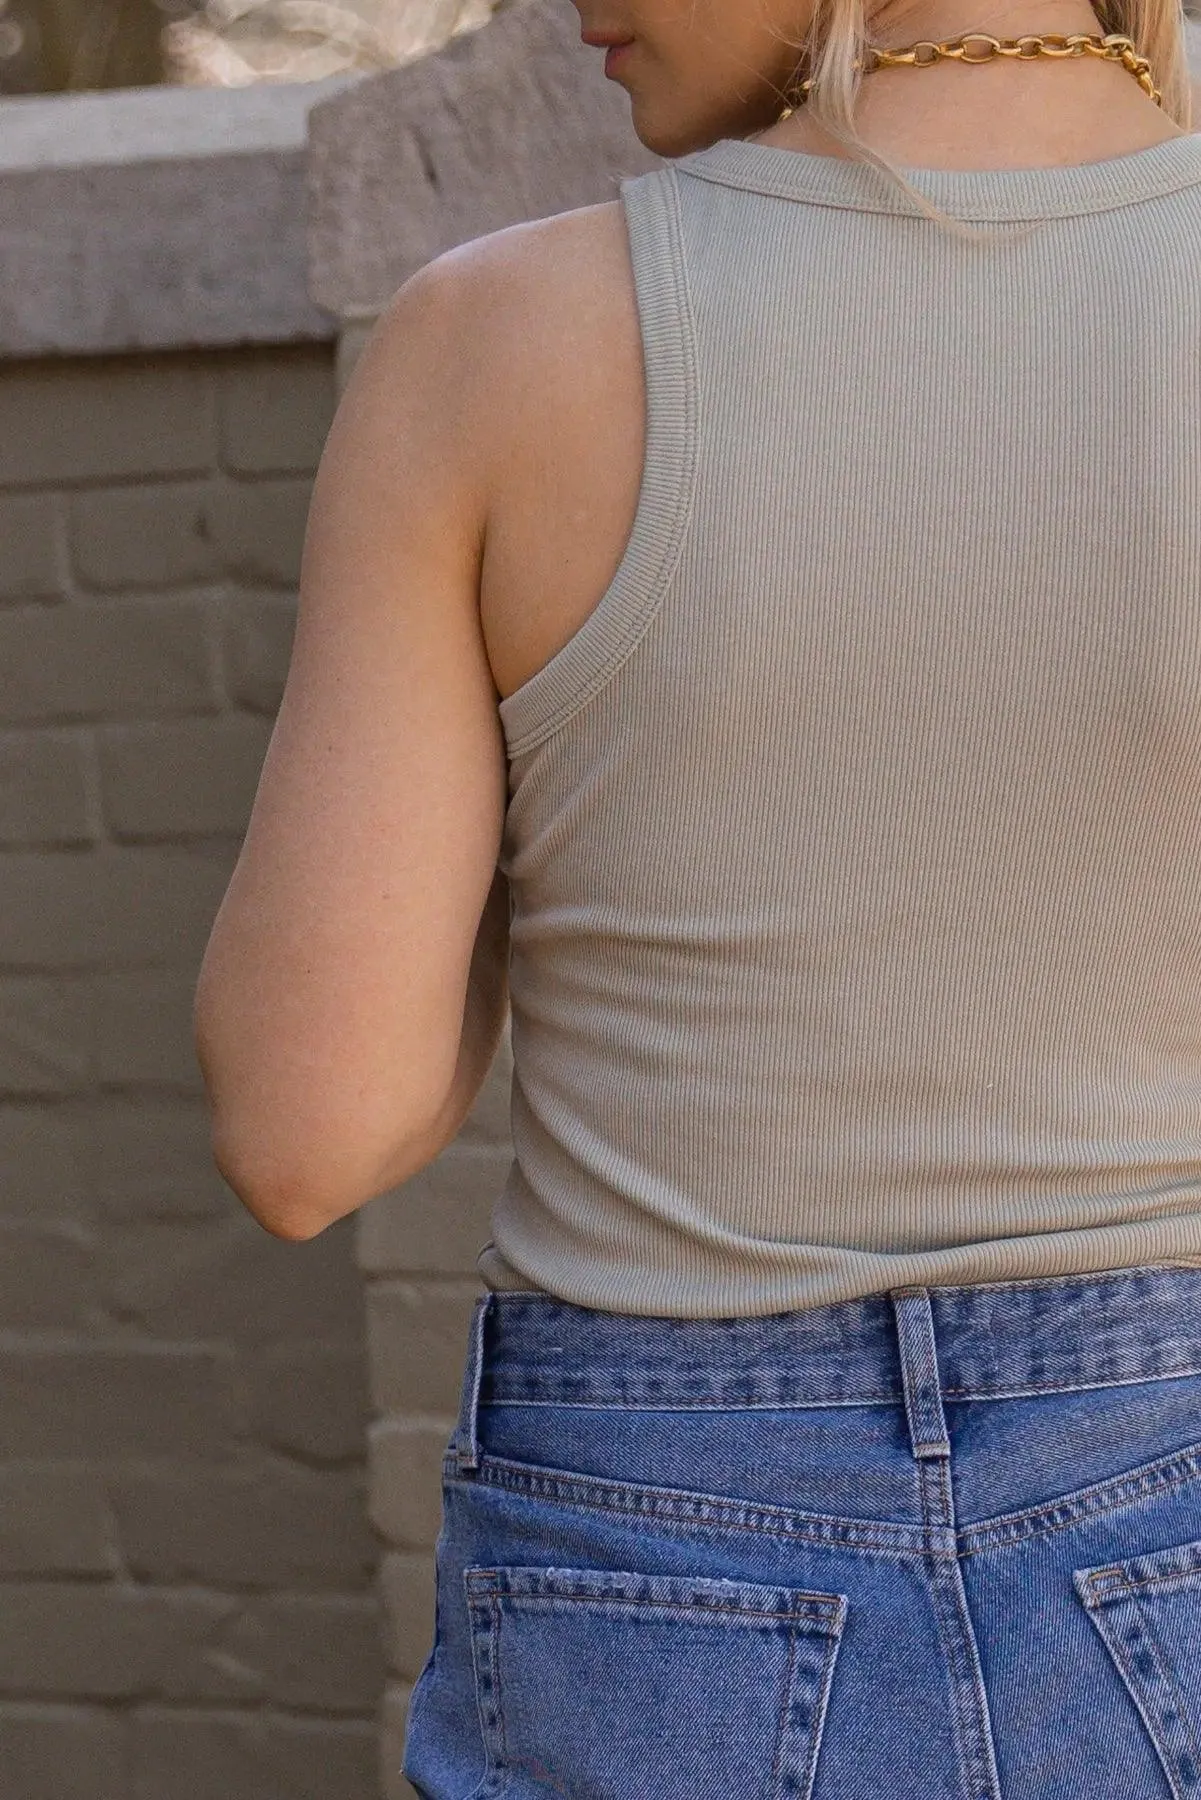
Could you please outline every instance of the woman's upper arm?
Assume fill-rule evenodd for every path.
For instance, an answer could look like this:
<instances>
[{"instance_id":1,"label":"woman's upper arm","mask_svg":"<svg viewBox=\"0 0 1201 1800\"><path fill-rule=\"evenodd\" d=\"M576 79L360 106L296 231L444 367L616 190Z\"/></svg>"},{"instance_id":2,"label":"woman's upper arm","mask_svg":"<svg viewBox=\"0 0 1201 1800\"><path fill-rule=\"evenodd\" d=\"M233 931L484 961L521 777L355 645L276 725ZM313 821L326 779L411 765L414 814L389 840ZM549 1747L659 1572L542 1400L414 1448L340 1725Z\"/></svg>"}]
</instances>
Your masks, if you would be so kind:
<instances>
[{"instance_id":1,"label":"woman's upper arm","mask_svg":"<svg viewBox=\"0 0 1201 1800\"><path fill-rule=\"evenodd\" d=\"M451 252L406 282L365 347L334 419L315 482L304 545L297 628L289 673L242 852L212 933L196 994L197 1047L213 1107L217 1159L249 1205L337 1217L371 1196L372 1184L397 1146L416 1139L443 1102L455 1068L475 934L495 873L506 798L506 762L497 699L480 627L478 597L487 487L482 446L471 428L487 322L471 257Z\"/></svg>"}]
</instances>

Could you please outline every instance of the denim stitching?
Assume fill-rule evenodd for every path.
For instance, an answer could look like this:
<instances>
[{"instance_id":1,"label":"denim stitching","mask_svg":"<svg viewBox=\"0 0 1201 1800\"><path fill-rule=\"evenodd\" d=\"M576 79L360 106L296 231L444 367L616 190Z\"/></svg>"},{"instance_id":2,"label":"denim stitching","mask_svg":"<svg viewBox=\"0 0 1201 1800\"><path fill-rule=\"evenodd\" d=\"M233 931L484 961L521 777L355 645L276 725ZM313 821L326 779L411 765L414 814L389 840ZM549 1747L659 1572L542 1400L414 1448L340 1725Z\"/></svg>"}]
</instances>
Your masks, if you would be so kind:
<instances>
[{"instance_id":1,"label":"denim stitching","mask_svg":"<svg viewBox=\"0 0 1201 1800\"><path fill-rule=\"evenodd\" d=\"M1101 1482L1030 1509L963 1527L960 1553L964 1558L991 1549L1008 1547L1117 1510L1157 1492L1167 1492L1201 1476L1201 1446L1195 1446Z\"/></svg>"},{"instance_id":2,"label":"denim stitching","mask_svg":"<svg viewBox=\"0 0 1201 1800\"><path fill-rule=\"evenodd\" d=\"M543 1398L514 1397L492 1391L480 1405L530 1409L567 1407L577 1410L615 1410L636 1412L769 1411L815 1410L870 1405L904 1405L903 1389L832 1397L819 1395L796 1399L777 1398L759 1402L713 1397L691 1402L667 1397L652 1401L632 1402L619 1395L603 1400L581 1400L569 1393L549 1394ZM1035 1386L984 1390L947 1384L942 1388L943 1400L988 1401L1039 1397L1064 1393L1082 1393L1141 1385L1164 1380L1186 1379L1201 1375L1201 1363L1114 1379L1105 1377L1090 1381L1059 1383L1041 1383Z\"/></svg>"},{"instance_id":3,"label":"denim stitching","mask_svg":"<svg viewBox=\"0 0 1201 1800\"><path fill-rule=\"evenodd\" d=\"M485 1769L478 1787L472 1791L472 1800L496 1793L497 1768L493 1748L499 1738L503 1750L503 1719L500 1714L496 1635L491 1598L483 1602L474 1594L465 1573L464 1587L467 1595L471 1639L472 1683L485 1758ZM477 1645L487 1659L487 1672L490 1683L490 1698L486 1703L481 1688Z\"/></svg>"},{"instance_id":4,"label":"denim stitching","mask_svg":"<svg viewBox=\"0 0 1201 1800\"><path fill-rule=\"evenodd\" d=\"M1096 1604L1100 1605L1111 1598L1125 1596L1166 1583L1183 1581L1189 1583L1201 1581L1201 1568L1193 1568L1131 1580L1124 1580L1103 1588L1099 1586L1095 1587Z\"/></svg>"},{"instance_id":5,"label":"denim stitching","mask_svg":"<svg viewBox=\"0 0 1201 1800\"><path fill-rule=\"evenodd\" d=\"M1104 1641L1116 1661L1134 1699L1157 1754L1167 1773L1174 1792L1184 1792L1179 1780L1179 1754L1169 1741L1166 1733L1161 1732L1159 1718L1153 1718L1144 1702L1145 1680L1136 1672L1127 1645L1103 1623L1098 1611L1092 1615ZM1143 1640L1152 1657L1164 1687L1175 1703L1182 1734L1191 1741L1196 1755L1196 1740L1188 1722L1189 1708L1174 1679L1164 1663L1158 1640L1140 1617L1138 1622Z\"/></svg>"},{"instance_id":6,"label":"denim stitching","mask_svg":"<svg viewBox=\"0 0 1201 1800\"><path fill-rule=\"evenodd\" d=\"M777 1731L777 1741L771 1776L771 1793L773 1797L779 1795L786 1738L791 1722L790 1718L796 1667L797 1632L794 1628L789 1634L789 1655Z\"/></svg>"},{"instance_id":7,"label":"denim stitching","mask_svg":"<svg viewBox=\"0 0 1201 1800\"><path fill-rule=\"evenodd\" d=\"M679 1490L658 1490L636 1484L610 1483L590 1476L546 1474L485 1455L472 1481L460 1480L452 1464L444 1470L444 1477L453 1484L469 1488L477 1482L582 1508L645 1517L686 1526L743 1531L788 1538L798 1537L834 1548L877 1550L882 1553L920 1558L928 1554L953 1557L954 1549L932 1544L922 1526L858 1520L748 1504L718 1496Z\"/></svg>"},{"instance_id":8,"label":"denim stitching","mask_svg":"<svg viewBox=\"0 0 1201 1800\"><path fill-rule=\"evenodd\" d=\"M1163 1494L1201 1476L1201 1445L1034 1508L955 1528L956 1548L943 1548L923 1526L820 1515L744 1503L713 1495L610 1482L582 1475L558 1476L484 1456L472 1481L461 1478L452 1459L443 1466L443 1479L468 1489L476 1482L584 1509L639 1516L688 1527L739 1531L786 1538L799 1538L822 1547L903 1557L967 1557L1014 1546L1099 1517L1158 1492Z\"/></svg>"}]
</instances>

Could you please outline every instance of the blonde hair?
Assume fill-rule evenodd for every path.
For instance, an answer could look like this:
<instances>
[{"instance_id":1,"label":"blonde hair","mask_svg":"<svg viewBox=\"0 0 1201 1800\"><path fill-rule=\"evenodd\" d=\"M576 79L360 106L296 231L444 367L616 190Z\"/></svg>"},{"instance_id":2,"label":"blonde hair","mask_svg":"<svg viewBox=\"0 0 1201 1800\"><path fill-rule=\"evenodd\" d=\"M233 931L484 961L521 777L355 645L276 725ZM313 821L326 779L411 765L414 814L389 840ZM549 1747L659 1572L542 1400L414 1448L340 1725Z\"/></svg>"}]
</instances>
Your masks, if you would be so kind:
<instances>
[{"instance_id":1,"label":"blonde hair","mask_svg":"<svg viewBox=\"0 0 1201 1800\"><path fill-rule=\"evenodd\" d=\"M803 43L794 47L804 51L793 81L808 75L813 84L804 105L815 121L856 159L876 168L910 198L923 214L960 238L978 243L1025 236L1030 232L991 232L972 229L933 204L906 179L894 162L868 146L856 131L853 115L863 73L854 66L875 43L869 33L864 0L817 0ZM1192 92L1185 37L1185 15L1180 0L1091 0L1104 34L1119 33L1130 36L1138 53L1147 58L1165 115L1187 132L1192 130Z\"/></svg>"}]
</instances>

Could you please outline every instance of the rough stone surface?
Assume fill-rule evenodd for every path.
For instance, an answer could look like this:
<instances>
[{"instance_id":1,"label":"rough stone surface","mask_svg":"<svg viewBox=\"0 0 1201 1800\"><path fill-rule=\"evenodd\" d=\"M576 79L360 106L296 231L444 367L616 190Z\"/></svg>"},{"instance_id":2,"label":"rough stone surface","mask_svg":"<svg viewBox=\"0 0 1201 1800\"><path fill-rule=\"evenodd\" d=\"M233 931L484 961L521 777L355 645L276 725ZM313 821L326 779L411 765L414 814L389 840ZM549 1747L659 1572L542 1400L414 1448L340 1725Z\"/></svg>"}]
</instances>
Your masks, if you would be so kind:
<instances>
[{"instance_id":1,"label":"rough stone surface","mask_svg":"<svg viewBox=\"0 0 1201 1800\"><path fill-rule=\"evenodd\" d=\"M56 1223L0 1221L0 1332L68 1331L87 1328L95 1309L94 1253L90 1236L78 1226Z\"/></svg>"},{"instance_id":2,"label":"rough stone surface","mask_svg":"<svg viewBox=\"0 0 1201 1800\"><path fill-rule=\"evenodd\" d=\"M3 1576L60 1575L104 1577L118 1573L117 1532L99 1469L92 1465L63 1462L11 1462L0 1465L0 1572Z\"/></svg>"},{"instance_id":3,"label":"rough stone surface","mask_svg":"<svg viewBox=\"0 0 1201 1800\"><path fill-rule=\"evenodd\" d=\"M264 478L253 481L229 480L217 486L208 498L207 521L222 567L242 582L293 588L299 579L304 530L310 498L311 479Z\"/></svg>"},{"instance_id":4,"label":"rough stone surface","mask_svg":"<svg viewBox=\"0 0 1201 1800\"><path fill-rule=\"evenodd\" d=\"M0 731L0 846L11 848L76 846L90 843L94 833L89 787L90 745L84 736L72 733Z\"/></svg>"},{"instance_id":5,"label":"rough stone surface","mask_svg":"<svg viewBox=\"0 0 1201 1800\"><path fill-rule=\"evenodd\" d=\"M166 840L220 834L242 837L252 805L272 726L267 720L235 714L216 717L100 728L97 735L103 816L111 836L122 841Z\"/></svg>"},{"instance_id":6,"label":"rough stone surface","mask_svg":"<svg viewBox=\"0 0 1201 1800\"><path fill-rule=\"evenodd\" d=\"M410 1680L417 1680L429 1656L434 1639L435 1607L435 1584L433 1562L428 1552L397 1552L386 1555L381 1563L380 1580L388 1617L387 1652L390 1672Z\"/></svg>"},{"instance_id":7,"label":"rough stone surface","mask_svg":"<svg viewBox=\"0 0 1201 1800\"><path fill-rule=\"evenodd\" d=\"M425 1280L408 1282L388 1280L370 1283L367 1300L368 1341L373 1402L380 1413L425 1412L444 1416L455 1411L459 1395L471 1310L480 1290L478 1282Z\"/></svg>"},{"instance_id":8,"label":"rough stone surface","mask_svg":"<svg viewBox=\"0 0 1201 1800\"><path fill-rule=\"evenodd\" d=\"M9 1220L90 1220L92 1208L85 1162L81 1159L76 1110L57 1101L52 1105L21 1100L0 1102L0 1167L5 1171L0 1195L0 1214Z\"/></svg>"},{"instance_id":9,"label":"rough stone surface","mask_svg":"<svg viewBox=\"0 0 1201 1800\"><path fill-rule=\"evenodd\" d=\"M192 1584L221 1589L362 1591L371 1583L377 1552L367 1523L362 1470L316 1471L247 1448L227 1468L212 1460L205 1468L184 1469L172 1464L119 1467L108 1479L108 1490L125 1562L132 1576L145 1582Z\"/></svg>"},{"instance_id":10,"label":"rough stone surface","mask_svg":"<svg viewBox=\"0 0 1201 1800\"><path fill-rule=\"evenodd\" d=\"M7 600L58 596L66 585L65 557L63 551L62 508L60 497L54 493L9 495L0 499L0 599Z\"/></svg>"},{"instance_id":11,"label":"rough stone surface","mask_svg":"<svg viewBox=\"0 0 1201 1800\"><path fill-rule=\"evenodd\" d=\"M363 1293L350 1220L296 1246L268 1235L216 1172L191 1029L198 964L243 835L286 665L308 489L333 409L333 346L268 349L11 364L0 384L0 1569L0 1797L13 1800L376 1800L384 1654L366 1473L367 1385Z\"/></svg>"},{"instance_id":12,"label":"rough stone surface","mask_svg":"<svg viewBox=\"0 0 1201 1800\"><path fill-rule=\"evenodd\" d=\"M92 1076L89 1024L89 999L83 979L69 976L31 977L0 975L0 1095L6 1097L65 1096L85 1091Z\"/></svg>"},{"instance_id":13,"label":"rough stone surface","mask_svg":"<svg viewBox=\"0 0 1201 1800\"><path fill-rule=\"evenodd\" d=\"M124 1800L127 1733L124 1720L99 1706L66 1705L50 1703L0 1702L0 1792L11 1800Z\"/></svg>"},{"instance_id":14,"label":"rough stone surface","mask_svg":"<svg viewBox=\"0 0 1201 1800\"><path fill-rule=\"evenodd\" d=\"M6 369L0 387L0 487L27 487L95 481L103 486L119 479L201 474L213 467L216 457L216 418L209 371L201 359L161 355L116 362L105 357L17 363Z\"/></svg>"},{"instance_id":15,"label":"rough stone surface","mask_svg":"<svg viewBox=\"0 0 1201 1800\"><path fill-rule=\"evenodd\" d=\"M361 1306L361 1292L352 1257L350 1221L341 1222L317 1237L301 1243L284 1242L267 1234L239 1205L231 1204L224 1213L204 1223L140 1220L124 1228L110 1221L98 1250L103 1297L116 1318L134 1322L153 1338L215 1339L238 1350L249 1372L259 1370L263 1346L303 1331L312 1340L337 1341Z\"/></svg>"},{"instance_id":16,"label":"rough stone surface","mask_svg":"<svg viewBox=\"0 0 1201 1800\"><path fill-rule=\"evenodd\" d=\"M236 1201L212 1162L208 1110L201 1102L148 1096L130 1097L115 1094L56 1117L62 1146L82 1171L86 1166L88 1190L97 1219L106 1237L111 1223L170 1220L192 1223L233 1216Z\"/></svg>"},{"instance_id":17,"label":"rough stone surface","mask_svg":"<svg viewBox=\"0 0 1201 1800\"><path fill-rule=\"evenodd\" d=\"M197 481L85 490L73 496L71 516L71 548L74 573L84 587L107 590L165 587L208 581L220 572L220 561L210 536L205 512L209 483Z\"/></svg>"},{"instance_id":18,"label":"rough stone surface","mask_svg":"<svg viewBox=\"0 0 1201 1800\"><path fill-rule=\"evenodd\" d=\"M219 438L222 467L233 474L244 476L308 473L318 466L335 405L334 371L325 347L260 353L249 366L241 357L223 369L217 387Z\"/></svg>"},{"instance_id":19,"label":"rough stone surface","mask_svg":"<svg viewBox=\"0 0 1201 1800\"><path fill-rule=\"evenodd\" d=\"M193 1593L152 1592L120 1581L98 1583L7 1581L0 1610L0 1689L32 1696L107 1699L159 1696L170 1688L174 1667L208 1638L215 1627L237 1603L222 1596Z\"/></svg>"},{"instance_id":20,"label":"rough stone surface","mask_svg":"<svg viewBox=\"0 0 1201 1800\"><path fill-rule=\"evenodd\" d=\"M225 677L231 700L237 705L272 717L279 708L286 676L296 622L296 605L293 597L257 593L230 609L224 639Z\"/></svg>"},{"instance_id":21,"label":"rough stone surface","mask_svg":"<svg viewBox=\"0 0 1201 1800\"><path fill-rule=\"evenodd\" d=\"M132 1715L132 1800L295 1800L373 1800L378 1793L378 1749L376 1721L303 1718L275 1712L249 1717L234 1712L168 1709L146 1705Z\"/></svg>"},{"instance_id":22,"label":"rough stone surface","mask_svg":"<svg viewBox=\"0 0 1201 1800\"><path fill-rule=\"evenodd\" d=\"M362 1344L357 1339L343 1346L327 1341L305 1340L278 1343L254 1358L250 1373L253 1384L255 1435L282 1452L299 1456L311 1463L335 1464L361 1460L369 1412Z\"/></svg>"},{"instance_id":23,"label":"rough stone surface","mask_svg":"<svg viewBox=\"0 0 1201 1800\"><path fill-rule=\"evenodd\" d=\"M169 846L155 847L103 845L90 852L0 853L0 884L6 900L0 915L0 962L25 969L89 969L104 965L140 967L185 961L197 967L232 870L233 855Z\"/></svg>"},{"instance_id":24,"label":"rough stone surface","mask_svg":"<svg viewBox=\"0 0 1201 1800\"><path fill-rule=\"evenodd\" d=\"M8 275L0 299L0 355L16 356L319 339L332 337L332 322L306 291L305 131L312 101L344 89L347 76L325 81L238 89L152 89L5 99L5 138L0 150L0 248Z\"/></svg>"},{"instance_id":25,"label":"rough stone surface","mask_svg":"<svg viewBox=\"0 0 1201 1800\"><path fill-rule=\"evenodd\" d=\"M200 600L174 601L149 598L46 607L28 606L0 612L0 663L6 675L0 689L0 724L17 725L207 713L218 708L208 610Z\"/></svg>"},{"instance_id":26,"label":"rough stone surface","mask_svg":"<svg viewBox=\"0 0 1201 1800\"><path fill-rule=\"evenodd\" d=\"M483 29L452 39L437 55L369 79L315 106L310 116L311 290L319 303L344 319L378 311L413 271L446 249L514 223L617 198L619 178L641 173L661 162L635 137L626 93L602 78L597 51L579 43L579 15L556 0L522 0L505 8Z\"/></svg>"},{"instance_id":27,"label":"rough stone surface","mask_svg":"<svg viewBox=\"0 0 1201 1800\"><path fill-rule=\"evenodd\" d=\"M111 1090L162 1090L185 1094L199 1093L202 1084L192 1037L192 1008L195 986L194 971L169 969L100 974L91 979L93 1068L100 1087ZM203 1158L210 1165L206 1113L203 1126Z\"/></svg>"},{"instance_id":28,"label":"rough stone surface","mask_svg":"<svg viewBox=\"0 0 1201 1800\"><path fill-rule=\"evenodd\" d=\"M73 1343L46 1342L43 1334L30 1333L24 1344L11 1332L0 1347L0 1439L7 1460L171 1457L204 1463L224 1461L234 1449L240 1423L231 1354L225 1349L193 1344L113 1343L95 1335L80 1335Z\"/></svg>"},{"instance_id":29,"label":"rough stone surface","mask_svg":"<svg viewBox=\"0 0 1201 1800\"><path fill-rule=\"evenodd\" d=\"M441 1462L453 1425L453 1417L377 1417L369 1432L370 1518L377 1531L388 1542L399 1547L414 1546L432 1550L441 1522Z\"/></svg>"}]
</instances>

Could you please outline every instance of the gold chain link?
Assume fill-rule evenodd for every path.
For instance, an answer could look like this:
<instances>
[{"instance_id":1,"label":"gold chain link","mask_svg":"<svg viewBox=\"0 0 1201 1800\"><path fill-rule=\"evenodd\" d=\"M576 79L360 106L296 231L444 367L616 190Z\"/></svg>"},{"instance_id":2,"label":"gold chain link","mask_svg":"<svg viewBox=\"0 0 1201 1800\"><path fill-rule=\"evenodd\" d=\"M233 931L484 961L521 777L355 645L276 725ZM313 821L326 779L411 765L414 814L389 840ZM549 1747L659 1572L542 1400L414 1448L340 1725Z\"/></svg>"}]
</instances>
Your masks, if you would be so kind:
<instances>
[{"instance_id":1,"label":"gold chain link","mask_svg":"<svg viewBox=\"0 0 1201 1800\"><path fill-rule=\"evenodd\" d=\"M867 65L855 63L866 75L882 67L910 66L929 67L944 59L958 59L970 65L984 64L999 56L1030 61L1037 57L1068 58L1089 54L1120 62L1137 78L1141 88L1158 104L1162 104L1161 92L1154 87L1148 59L1138 53L1133 41L1125 35L1046 34L1025 36L1014 39L1000 39L984 33L966 33L959 37L939 42L921 41L903 50L869 48ZM804 96L814 84L810 77L791 90ZM986 46L983 54L974 53L977 45Z\"/></svg>"}]
</instances>

